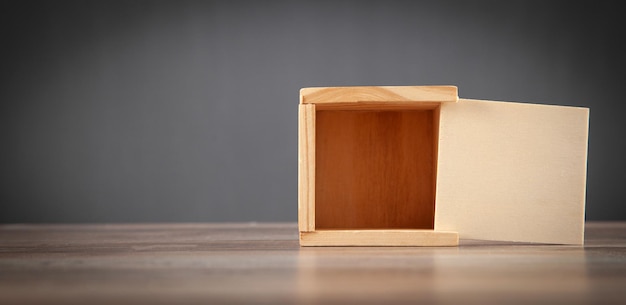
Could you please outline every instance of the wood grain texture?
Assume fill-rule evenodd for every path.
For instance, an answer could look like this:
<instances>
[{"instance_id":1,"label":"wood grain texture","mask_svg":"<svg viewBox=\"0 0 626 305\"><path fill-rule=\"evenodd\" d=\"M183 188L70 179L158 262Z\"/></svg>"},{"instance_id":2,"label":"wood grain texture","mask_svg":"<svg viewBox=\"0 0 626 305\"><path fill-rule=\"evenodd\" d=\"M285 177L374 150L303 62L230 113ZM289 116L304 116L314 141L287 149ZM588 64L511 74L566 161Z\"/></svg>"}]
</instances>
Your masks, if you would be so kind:
<instances>
[{"instance_id":1,"label":"wood grain texture","mask_svg":"<svg viewBox=\"0 0 626 305\"><path fill-rule=\"evenodd\" d=\"M299 131L298 142L299 140L298 152L299 156L298 161L298 195L298 217L299 229L304 232L315 230L315 177L316 173L315 166L316 162L315 153L315 128L316 114L315 105L299 105Z\"/></svg>"},{"instance_id":2,"label":"wood grain texture","mask_svg":"<svg viewBox=\"0 0 626 305\"><path fill-rule=\"evenodd\" d=\"M318 111L316 115L315 175L315 229L433 229L434 225L434 127L433 110L409 110L407 111Z\"/></svg>"},{"instance_id":3,"label":"wood grain texture","mask_svg":"<svg viewBox=\"0 0 626 305\"><path fill-rule=\"evenodd\" d=\"M316 110L333 110L356 111L375 111L398 110L432 110L439 107L440 103L436 102L354 102L350 103L320 103L316 104Z\"/></svg>"},{"instance_id":4,"label":"wood grain texture","mask_svg":"<svg viewBox=\"0 0 626 305\"><path fill-rule=\"evenodd\" d=\"M396 103L434 102L456 102L458 99L458 90L456 86L362 86L358 87L322 87L304 88L300 90L300 102L304 104L350 103L373 102Z\"/></svg>"},{"instance_id":5,"label":"wood grain texture","mask_svg":"<svg viewBox=\"0 0 626 305\"><path fill-rule=\"evenodd\" d=\"M458 103L441 105L435 226L436 230L456 231L464 238L570 244L583 244L589 109L584 108L462 99Z\"/></svg>"},{"instance_id":6,"label":"wood grain texture","mask_svg":"<svg viewBox=\"0 0 626 305\"><path fill-rule=\"evenodd\" d=\"M318 230L314 232L300 232L300 245L303 246L457 246L459 241L457 232L448 232L428 230Z\"/></svg>"},{"instance_id":7,"label":"wood grain texture","mask_svg":"<svg viewBox=\"0 0 626 305\"><path fill-rule=\"evenodd\" d=\"M0 225L0 304L91 304L329 304L478 304L623 304L626 294L626 223L587 223L585 247L469 240L460 240L459 247L299 247L298 242L298 227L295 223L224 223L36 225Z\"/></svg>"}]
</instances>

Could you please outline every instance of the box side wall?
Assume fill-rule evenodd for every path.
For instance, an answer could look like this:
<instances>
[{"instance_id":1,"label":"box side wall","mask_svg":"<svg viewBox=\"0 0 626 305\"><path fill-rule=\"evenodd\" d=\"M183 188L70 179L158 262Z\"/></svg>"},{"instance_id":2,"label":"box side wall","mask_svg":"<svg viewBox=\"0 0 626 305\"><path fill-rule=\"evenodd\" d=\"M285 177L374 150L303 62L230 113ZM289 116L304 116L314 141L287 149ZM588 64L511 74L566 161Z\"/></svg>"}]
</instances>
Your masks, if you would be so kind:
<instances>
[{"instance_id":1,"label":"box side wall","mask_svg":"<svg viewBox=\"0 0 626 305\"><path fill-rule=\"evenodd\" d=\"M298 218L299 230L302 232L315 231L315 105L299 105L298 148Z\"/></svg>"}]
</instances>

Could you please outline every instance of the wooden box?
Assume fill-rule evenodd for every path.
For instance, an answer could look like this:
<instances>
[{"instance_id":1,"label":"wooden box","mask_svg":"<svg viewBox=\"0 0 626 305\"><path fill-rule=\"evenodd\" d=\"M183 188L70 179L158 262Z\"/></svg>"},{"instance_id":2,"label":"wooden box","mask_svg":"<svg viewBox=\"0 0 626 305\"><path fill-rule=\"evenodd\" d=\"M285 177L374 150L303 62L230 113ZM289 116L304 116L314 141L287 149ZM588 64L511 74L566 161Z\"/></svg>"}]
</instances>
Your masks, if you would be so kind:
<instances>
[{"instance_id":1,"label":"wooden box","mask_svg":"<svg viewBox=\"0 0 626 305\"><path fill-rule=\"evenodd\" d=\"M408 86L404 87L347 87L303 88L300 92L299 119L299 179L298 220L301 246L455 246L459 238L566 244L583 244L588 126L588 108L460 99L455 86Z\"/></svg>"}]
</instances>

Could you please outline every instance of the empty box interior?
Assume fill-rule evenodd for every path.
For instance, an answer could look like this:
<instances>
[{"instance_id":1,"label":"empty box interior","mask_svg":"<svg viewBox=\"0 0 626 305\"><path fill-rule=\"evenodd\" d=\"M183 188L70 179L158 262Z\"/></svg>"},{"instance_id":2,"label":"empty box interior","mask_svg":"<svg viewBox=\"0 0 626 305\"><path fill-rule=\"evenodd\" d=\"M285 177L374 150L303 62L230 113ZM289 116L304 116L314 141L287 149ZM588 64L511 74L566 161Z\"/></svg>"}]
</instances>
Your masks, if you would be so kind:
<instances>
[{"instance_id":1,"label":"empty box interior","mask_svg":"<svg viewBox=\"0 0 626 305\"><path fill-rule=\"evenodd\" d=\"M317 110L315 117L315 171L315 226L317 230L334 229L434 229L435 196L439 110L438 106L406 109L339 109Z\"/></svg>"}]
</instances>

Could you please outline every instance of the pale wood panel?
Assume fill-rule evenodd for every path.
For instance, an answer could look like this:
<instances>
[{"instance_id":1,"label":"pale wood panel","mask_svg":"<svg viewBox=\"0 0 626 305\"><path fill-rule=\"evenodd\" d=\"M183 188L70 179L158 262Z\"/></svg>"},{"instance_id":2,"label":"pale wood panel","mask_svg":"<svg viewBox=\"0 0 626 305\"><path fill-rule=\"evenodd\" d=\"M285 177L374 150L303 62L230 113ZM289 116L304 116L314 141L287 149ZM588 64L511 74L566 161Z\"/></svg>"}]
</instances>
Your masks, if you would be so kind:
<instances>
[{"instance_id":1,"label":"pale wood panel","mask_svg":"<svg viewBox=\"0 0 626 305\"><path fill-rule=\"evenodd\" d=\"M460 99L458 103L441 105L435 225L436 230L458 231L461 238L572 244L583 244L588 130L588 109L584 108Z\"/></svg>"},{"instance_id":2,"label":"pale wood panel","mask_svg":"<svg viewBox=\"0 0 626 305\"><path fill-rule=\"evenodd\" d=\"M458 234L455 232L447 232L428 230L318 230L314 232L300 232L300 245L303 246L458 246Z\"/></svg>"},{"instance_id":3,"label":"pale wood panel","mask_svg":"<svg viewBox=\"0 0 626 305\"><path fill-rule=\"evenodd\" d=\"M409 110L405 111L318 111L316 115L316 172L315 193L316 229L432 229L434 220L434 112L430 110Z\"/></svg>"},{"instance_id":4,"label":"pale wood panel","mask_svg":"<svg viewBox=\"0 0 626 305\"><path fill-rule=\"evenodd\" d=\"M300 231L311 231L315 230L315 166L316 161L315 156L315 113L316 115L315 105L299 105L299 133L298 142L299 140L298 177L298 219Z\"/></svg>"},{"instance_id":5,"label":"pale wood panel","mask_svg":"<svg viewBox=\"0 0 626 305\"><path fill-rule=\"evenodd\" d=\"M306 104L312 103L316 104L335 103L381 102L389 102L393 103L404 102L412 103L419 102L456 102L458 99L458 91L456 86L357 86L353 87L324 87L302 88L300 91L300 102Z\"/></svg>"}]
</instances>

